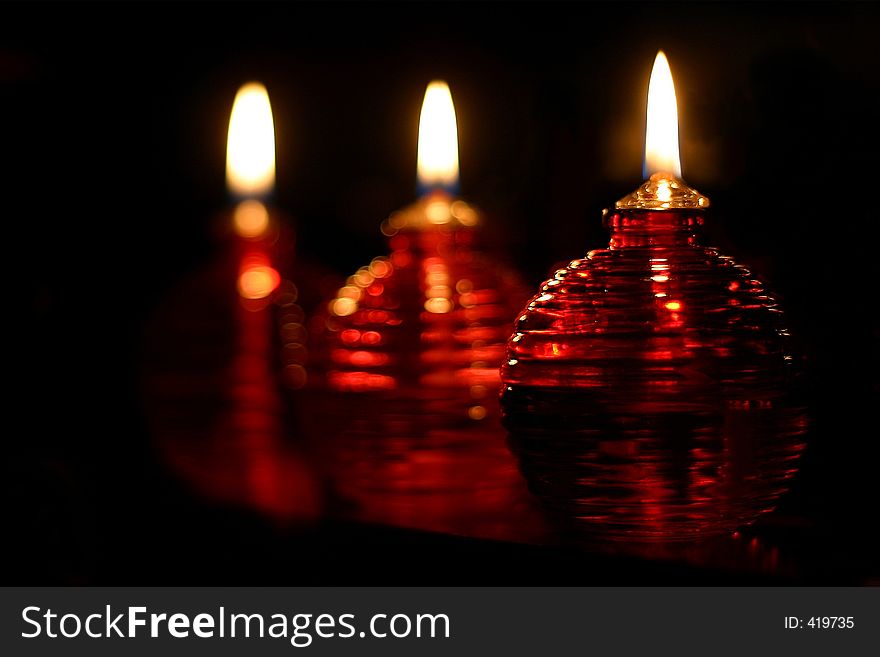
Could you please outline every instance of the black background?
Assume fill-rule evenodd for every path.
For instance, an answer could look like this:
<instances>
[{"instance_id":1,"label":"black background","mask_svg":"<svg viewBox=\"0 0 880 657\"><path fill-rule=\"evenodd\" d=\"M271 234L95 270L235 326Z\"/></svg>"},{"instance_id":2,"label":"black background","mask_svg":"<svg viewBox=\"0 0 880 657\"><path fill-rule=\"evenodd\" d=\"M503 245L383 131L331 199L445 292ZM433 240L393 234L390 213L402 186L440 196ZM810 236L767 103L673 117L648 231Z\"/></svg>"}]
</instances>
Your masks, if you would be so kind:
<instances>
[{"instance_id":1,"label":"black background","mask_svg":"<svg viewBox=\"0 0 880 657\"><path fill-rule=\"evenodd\" d=\"M453 573L463 583L524 581L542 556L498 558L497 548L366 533L360 553L344 551L350 536L327 531L334 549L291 548L253 518L200 505L182 493L153 457L138 394L137 367L145 321L177 282L211 258L215 215L229 206L224 183L225 138L232 98L241 83L260 79L269 89L276 121L278 184L274 202L296 219L300 250L345 275L385 249L377 226L388 213L414 199L418 111L426 82L439 77L450 82L459 120L462 195L487 211L493 242L535 287L554 266L606 243L599 212L641 181L644 96L655 52L662 47L670 60L678 92L684 177L714 202L707 240L749 265L780 294L807 365L812 426L808 454L786 509L811 521L837 560L873 539L877 518L876 250L880 8L873 4L333 3L4 3L0 32L0 160L7 291L7 384L5 537L15 549L4 565L4 579L23 582L220 583L433 581ZM446 554L446 566L377 572L364 564L414 564L414 554ZM281 565L294 558L337 564L305 573Z\"/></svg>"}]
</instances>

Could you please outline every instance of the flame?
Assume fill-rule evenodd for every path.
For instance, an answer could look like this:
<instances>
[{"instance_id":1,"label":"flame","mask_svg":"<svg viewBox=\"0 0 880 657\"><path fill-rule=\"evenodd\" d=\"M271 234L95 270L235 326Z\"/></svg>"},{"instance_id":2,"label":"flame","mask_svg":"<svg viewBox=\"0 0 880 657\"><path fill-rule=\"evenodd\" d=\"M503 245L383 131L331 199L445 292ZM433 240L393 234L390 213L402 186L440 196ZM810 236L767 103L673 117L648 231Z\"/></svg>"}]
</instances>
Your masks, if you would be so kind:
<instances>
[{"instance_id":1,"label":"flame","mask_svg":"<svg viewBox=\"0 0 880 657\"><path fill-rule=\"evenodd\" d=\"M648 89L644 170L644 177L648 178L655 173L671 174L677 178L681 178L677 109L674 85L668 61L664 53L660 50L656 57Z\"/></svg>"},{"instance_id":2,"label":"flame","mask_svg":"<svg viewBox=\"0 0 880 657\"><path fill-rule=\"evenodd\" d=\"M459 168L457 126L454 107L450 90L446 82L433 80L427 87L420 115L418 147L418 177L419 185L424 188L443 187L451 190L457 187L459 175Z\"/></svg>"},{"instance_id":3,"label":"flame","mask_svg":"<svg viewBox=\"0 0 880 657\"><path fill-rule=\"evenodd\" d=\"M266 89L261 83L252 82L241 86L235 98L230 118L227 147L227 184L231 193L245 197L262 196L271 192L275 182L275 152L274 125L271 107Z\"/></svg>"}]
</instances>

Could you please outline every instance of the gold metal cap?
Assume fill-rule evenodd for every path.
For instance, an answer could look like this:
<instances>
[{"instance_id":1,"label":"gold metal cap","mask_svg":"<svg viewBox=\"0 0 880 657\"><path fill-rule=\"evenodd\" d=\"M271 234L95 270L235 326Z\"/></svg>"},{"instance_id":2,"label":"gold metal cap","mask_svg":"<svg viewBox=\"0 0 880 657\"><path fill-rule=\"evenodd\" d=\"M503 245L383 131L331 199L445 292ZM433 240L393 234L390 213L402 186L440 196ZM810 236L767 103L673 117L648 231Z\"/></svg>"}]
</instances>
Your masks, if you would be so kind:
<instances>
[{"instance_id":1,"label":"gold metal cap","mask_svg":"<svg viewBox=\"0 0 880 657\"><path fill-rule=\"evenodd\" d=\"M394 213L384 221L381 228L383 233L390 236L401 230L409 229L424 230L434 228L448 228L471 227L477 225L480 221L480 216L477 210L463 200L455 198L439 189L426 195L411 205Z\"/></svg>"},{"instance_id":2,"label":"gold metal cap","mask_svg":"<svg viewBox=\"0 0 880 657\"><path fill-rule=\"evenodd\" d=\"M659 172L654 174L637 189L632 193L616 202L615 207L619 209L647 209L654 210L707 208L711 205L709 199L680 179L671 174Z\"/></svg>"}]
</instances>

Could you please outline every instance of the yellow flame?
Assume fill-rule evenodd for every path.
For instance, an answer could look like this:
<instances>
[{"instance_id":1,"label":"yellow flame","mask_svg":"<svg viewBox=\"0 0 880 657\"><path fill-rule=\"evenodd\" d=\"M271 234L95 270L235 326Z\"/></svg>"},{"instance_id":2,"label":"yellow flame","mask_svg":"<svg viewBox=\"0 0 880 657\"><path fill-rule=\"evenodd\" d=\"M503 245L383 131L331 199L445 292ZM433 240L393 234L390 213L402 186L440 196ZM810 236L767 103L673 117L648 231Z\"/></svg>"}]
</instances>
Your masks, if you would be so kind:
<instances>
[{"instance_id":1,"label":"yellow flame","mask_svg":"<svg viewBox=\"0 0 880 657\"><path fill-rule=\"evenodd\" d=\"M668 61L664 53L660 50L656 57L648 89L644 172L646 179L655 173L666 173L681 178L677 109L674 85Z\"/></svg>"},{"instance_id":2,"label":"yellow flame","mask_svg":"<svg viewBox=\"0 0 880 657\"><path fill-rule=\"evenodd\" d=\"M418 183L425 187L435 186L454 187L458 184L459 168L457 127L454 107L450 90L446 82L433 80L427 87L420 115L418 147Z\"/></svg>"},{"instance_id":3,"label":"yellow flame","mask_svg":"<svg viewBox=\"0 0 880 657\"><path fill-rule=\"evenodd\" d=\"M275 182L275 152L274 125L271 107L266 89L261 83L252 82L241 87L235 98L229 124L227 148L227 184L230 191L238 196L261 196L271 192Z\"/></svg>"}]
</instances>

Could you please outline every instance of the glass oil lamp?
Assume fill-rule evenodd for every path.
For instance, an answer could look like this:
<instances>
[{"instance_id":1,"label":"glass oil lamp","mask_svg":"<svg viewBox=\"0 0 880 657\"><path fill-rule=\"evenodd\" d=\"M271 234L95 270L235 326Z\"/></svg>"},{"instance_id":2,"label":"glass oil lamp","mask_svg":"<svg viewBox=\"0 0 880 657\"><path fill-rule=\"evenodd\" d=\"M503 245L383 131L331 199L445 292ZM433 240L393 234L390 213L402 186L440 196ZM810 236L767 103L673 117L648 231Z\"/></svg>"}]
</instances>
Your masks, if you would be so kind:
<instances>
[{"instance_id":1,"label":"glass oil lamp","mask_svg":"<svg viewBox=\"0 0 880 657\"><path fill-rule=\"evenodd\" d=\"M173 289L152 318L144 346L144 392L146 408L157 449L170 469L201 495L214 501L248 507L282 521L310 521L320 513L322 502L319 485L297 440L299 432L296 404L290 411L285 386L301 394L306 380L305 365L307 357L303 299L307 301L320 280L313 267L295 257L293 227L269 202L276 183L274 120L268 92L262 84L253 81L238 89L231 112L227 141L226 182L235 207L222 215L217 232L222 236L216 256ZM309 281L302 293L292 281Z\"/></svg>"},{"instance_id":2,"label":"glass oil lamp","mask_svg":"<svg viewBox=\"0 0 880 657\"><path fill-rule=\"evenodd\" d=\"M518 317L502 371L502 418L530 489L552 510L596 543L677 541L727 534L772 510L796 471L806 426L805 413L794 391L798 377L781 308L770 292L747 269L699 242L709 200L681 179L675 94L668 62L662 52L657 55L649 87L645 163L648 180L603 215L611 236L609 248L594 250L555 273Z\"/></svg>"},{"instance_id":3,"label":"glass oil lamp","mask_svg":"<svg viewBox=\"0 0 880 657\"><path fill-rule=\"evenodd\" d=\"M359 516L395 524L422 523L427 515L447 518L461 511L498 503L498 495L520 478L508 453L497 407L500 367L514 317L529 295L516 276L489 256L480 246L481 213L454 194L458 183L458 149L454 108L447 83L433 81L427 88L420 118L418 160L419 184L425 193L412 205L392 214L380 227L388 239L389 253L375 258L347 279L316 322L317 359L325 395L315 430L338 493L359 507ZM448 493L443 504L425 495L442 491ZM460 493L457 503L448 495L452 491Z\"/></svg>"}]
</instances>

